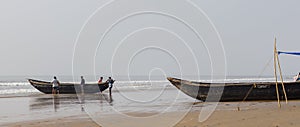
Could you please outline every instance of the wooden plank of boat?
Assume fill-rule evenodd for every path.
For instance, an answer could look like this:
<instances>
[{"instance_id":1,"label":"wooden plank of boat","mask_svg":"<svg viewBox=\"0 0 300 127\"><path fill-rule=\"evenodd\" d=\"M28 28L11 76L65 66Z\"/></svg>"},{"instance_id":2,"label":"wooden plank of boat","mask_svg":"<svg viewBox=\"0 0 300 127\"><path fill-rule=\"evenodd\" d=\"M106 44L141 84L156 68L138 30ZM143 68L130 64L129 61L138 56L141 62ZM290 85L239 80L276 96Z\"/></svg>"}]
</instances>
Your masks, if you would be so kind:
<instances>
[{"instance_id":1,"label":"wooden plank of boat","mask_svg":"<svg viewBox=\"0 0 300 127\"><path fill-rule=\"evenodd\" d=\"M32 79L28 79L29 83L38 90L43 93L47 94L51 94L52 92L52 86L51 82L43 81ZM105 90L109 87L108 83L105 82L100 84L96 83L92 84L88 84L88 83L84 85L84 93L94 93L101 92ZM81 89L80 84L68 83L61 83L59 87L59 93L62 94L76 94L76 89L79 90Z\"/></svg>"},{"instance_id":2,"label":"wooden plank of boat","mask_svg":"<svg viewBox=\"0 0 300 127\"><path fill-rule=\"evenodd\" d=\"M219 102L230 101L240 101L247 100L245 101L264 100L277 100L276 90L276 86L275 82L257 82L235 83L208 83L189 81L176 78L168 77L167 79L177 88L184 93L194 98L204 101L210 101L214 102L221 101ZM285 82L285 88L288 100L289 99L300 99L300 82ZM282 91L281 85L278 85L279 89L280 99L284 99L283 89Z\"/></svg>"}]
</instances>

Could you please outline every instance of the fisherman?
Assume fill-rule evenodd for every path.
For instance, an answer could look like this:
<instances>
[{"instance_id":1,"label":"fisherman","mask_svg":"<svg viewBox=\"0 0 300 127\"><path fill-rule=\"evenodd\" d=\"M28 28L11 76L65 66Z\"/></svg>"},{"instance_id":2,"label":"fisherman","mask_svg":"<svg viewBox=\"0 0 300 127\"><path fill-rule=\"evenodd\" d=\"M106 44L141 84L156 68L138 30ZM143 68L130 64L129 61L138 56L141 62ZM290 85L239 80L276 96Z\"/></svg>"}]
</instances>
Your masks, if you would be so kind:
<instances>
[{"instance_id":1,"label":"fisherman","mask_svg":"<svg viewBox=\"0 0 300 127\"><path fill-rule=\"evenodd\" d=\"M111 96L111 90L113 86L113 84L115 80L114 80L110 77L109 77L106 82L110 83L109 84L109 93Z\"/></svg>"},{"instance_id":2,"label":"fisherman","mask_svg":"<svg viewBox=\"0 0 300 127\"><path fill-rule=\"evenodd\" d=\"M55 75L54 78L52 82L51 81L52 87L52 94L59 94L59 86L60 84Z\"/></svg>"},{"instance_id":3,"label":"fisherman","mask_svg":"<svg viewBox=\"0 0 300 127\"><path fill-rule=\"evenodd\" d=\"M297 82L295 81L300 81L300 73L299 71L298 75L294 76L294 81Z\"/></svg>"},{"instance_id":4,"label":"fisherman","mask_svg":"<svg viewBox=\"0 0 300 127\"><path fill-rule=\"evenodd\" d=\"M81 90L82 95L84 92L85 78L84 80L83 76L81 76L81 84L80 82Z\"/></svg>"},{"instance_id":5,"label":"fisherman","mask_svg":"<svg viewBox=\"0 0 300 127\"><path fill-rule=\"evenodd\" d=\"M98 81L98 84L101 84L103 80L103 77L100 77Z\"/></svg>"}]
</instances>

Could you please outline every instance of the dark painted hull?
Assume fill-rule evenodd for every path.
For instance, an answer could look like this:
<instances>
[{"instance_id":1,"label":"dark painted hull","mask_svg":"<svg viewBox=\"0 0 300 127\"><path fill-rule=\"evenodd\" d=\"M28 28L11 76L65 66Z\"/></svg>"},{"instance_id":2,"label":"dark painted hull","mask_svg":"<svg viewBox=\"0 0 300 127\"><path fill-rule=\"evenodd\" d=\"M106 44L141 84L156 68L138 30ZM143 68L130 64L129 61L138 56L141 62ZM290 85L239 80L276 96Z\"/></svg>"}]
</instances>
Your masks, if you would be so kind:
<instances>
[{"instance_id":1,"label":"dark painted hull","mask_svg":"<svg viewBox=\"0 0 300 127\"><path fill-rule=\"evenodd\" d=\"M28 79L31 85L41 92L47 94L52 94L52 86L51 82L41 81L32 79ZM81 93L81 86L80 84L66 83L61 83L59 87L59 93L62 94L72 94ZM96 84L85 84L83 88L84 89L84 93L94 93L101 92L105 90L109 87L108 83L104 83L100 84L94 83Z\"/></svg>"},{"instance_id":2,"label":"dark painted hull","mask_svg":"<svg viewBox=\"0 0 300 127\"><path fill-rule=\"evenodd\" d=\"M194 98L204 101L216 102L219 101L223 102L226 101L240 101L247 100L245 101L266 100L277 100L276 87L276 86L275 82L266 82L232 83L210 83L196 82L178 79L176 78L171 78L169 77L168 79L173 85L184 93ZM289 99L300 99L300 82L285 82L284 84L288 100ZM281 83L278 83L279 93L279 95L280 99L284 99L284 94L283 92Z\"/></svg>"}]
</instances>

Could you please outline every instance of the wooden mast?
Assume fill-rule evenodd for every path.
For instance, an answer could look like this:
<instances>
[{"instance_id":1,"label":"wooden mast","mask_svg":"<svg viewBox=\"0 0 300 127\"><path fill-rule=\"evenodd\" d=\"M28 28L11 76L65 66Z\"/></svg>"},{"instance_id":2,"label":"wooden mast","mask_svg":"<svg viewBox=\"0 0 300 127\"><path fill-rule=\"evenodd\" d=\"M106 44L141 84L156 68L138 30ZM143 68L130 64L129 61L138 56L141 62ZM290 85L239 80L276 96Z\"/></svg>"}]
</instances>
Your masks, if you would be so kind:
<instances>
[{"instance_id":1,"label":"wooden mast","mask_svg":"<svg viewBox=\"0 0 300 127\"><path fill-rule=\"evenodd\" d=\"M281 68L278 56L278 53L277 56L277 60L279 69L281 82L282 88L284 94L286 105L288 102L287 96L284 84L283 79Z\"/></svg>"},{"instance_id":2,"label":"wooden mast","mask_svg":"<svg viewBox=\"0 0 300 127\"><path fill-rule=\"evenodd\" d=\"M282 88L284 94L286 105L288 102L288 101L286 93L284 84L283 79L281 68L281 66L279 60L277 49L275 46L276 52L276 56L278 67L280 73L280 77ZM275 39L275 44L276 42L276 37Z\"/></svg>"},{"instance_id":3,"label":"wooden mast","mask_svg":"<svg viewBox=\"0 0 300 127\"><path fill-rule=\"evenodd\" d=\"M274 74L275 78L276 90L278 105L278 107L281 108L280 98L279 93L278 86L277 71L277 57L278 59L277 54L278 56L276 45L276 39L275 37L274 48Z\"/></svg>"}]
</instances>

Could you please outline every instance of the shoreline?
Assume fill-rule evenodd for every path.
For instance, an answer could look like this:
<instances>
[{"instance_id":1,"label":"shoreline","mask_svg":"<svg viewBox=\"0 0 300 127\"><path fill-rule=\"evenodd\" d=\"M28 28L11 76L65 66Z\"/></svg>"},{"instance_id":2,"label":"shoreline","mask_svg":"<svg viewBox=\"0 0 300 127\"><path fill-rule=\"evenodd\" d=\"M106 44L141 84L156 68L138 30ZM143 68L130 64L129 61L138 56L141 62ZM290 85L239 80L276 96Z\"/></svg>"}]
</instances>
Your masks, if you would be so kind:
<instances>
[{"instance_id":1,"label":"shoreline","mask_svg":"<svg viewBox=\"0 0 300 127\"><path fill-rule=\"evenodd\" d=\"M220 102L216 109L208 119L203 122L198 121L199 117L202 107L209 105L209 103L195 102L191 110L180 120L173 126L178 127L196 127L200 126L207 127L226 127L241 126L248 127L259 126L263 127L267 126L280 127L296 127L300 125L298 118L300 107L300 100L291 100L288 104L282 103L282 107L278 108L276 101L263 101L229 102ZM2 124L0 124L1 126L14 127L37 127L41 126L54 127L60 126L69 127L80 127L84 126L93 127L100 127L97 123L97 118L93 119L91 117L87 112L80 112L77 106L76 111L78 113L64 115L55 113L52 117L46 117L44 118L19 121ZM137 123L119 119L119 114L112 114L110 115L105 115L105 118L112 120L111 126L121 125L128 126L140 125ZM157 112L129 111L124 114L131 116L147 118L151 118L151 116L157 114ZM42 107L46 105L37 105L38 109L37 113L49 112L49 107ZM172 117L177 117L176 111L175 111L165 113L165 118ZM145 120L145 124L149 126L153 126L155 124L150 121ZM160 121L157 121L156 125L164 125L164 123ZM17 98L15 98L7 98L13 100ZM62 105L62 109L66 110ZM238 111L238 107L240 107L240 111ZM107 126L109 124L103 124ZM113 123L116 121L118 123Z\"/></svg>"}]
</instances>

